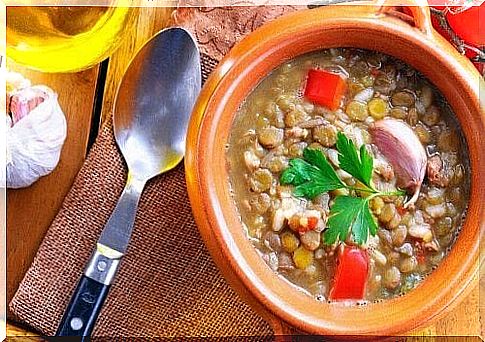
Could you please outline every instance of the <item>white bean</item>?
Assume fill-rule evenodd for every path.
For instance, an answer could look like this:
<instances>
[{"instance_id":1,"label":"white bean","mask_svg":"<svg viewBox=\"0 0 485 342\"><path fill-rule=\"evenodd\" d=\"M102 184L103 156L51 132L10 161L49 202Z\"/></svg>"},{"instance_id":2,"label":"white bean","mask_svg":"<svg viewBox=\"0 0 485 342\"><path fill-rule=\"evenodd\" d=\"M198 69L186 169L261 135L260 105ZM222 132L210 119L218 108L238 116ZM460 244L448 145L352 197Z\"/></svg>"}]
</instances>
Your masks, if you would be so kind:
<instances>
[{"instance_id":1,"label":"white bean","mask_svg":"<svg viewBox=\"0 0 485 342\"><path fill-rule=\"evenodd\" d=\"M354 96L354 100L356 101L363 102L368 102L373 97L374 93L374 89L372 88L365 88L365 89L361 91Z\"/></svg>"},{"instance_id":2,"label":"white bean","mask_svg":"<svg viewBox=\"0 0 485 342\"><path fill-rule=\"evenodd\" d=\"M278 209L274 212L272 226L273 231L277 231L276 232L280 231L283 227L286 219L284 213L285 212L281 209Z\"/></svg>"}]
</instances>

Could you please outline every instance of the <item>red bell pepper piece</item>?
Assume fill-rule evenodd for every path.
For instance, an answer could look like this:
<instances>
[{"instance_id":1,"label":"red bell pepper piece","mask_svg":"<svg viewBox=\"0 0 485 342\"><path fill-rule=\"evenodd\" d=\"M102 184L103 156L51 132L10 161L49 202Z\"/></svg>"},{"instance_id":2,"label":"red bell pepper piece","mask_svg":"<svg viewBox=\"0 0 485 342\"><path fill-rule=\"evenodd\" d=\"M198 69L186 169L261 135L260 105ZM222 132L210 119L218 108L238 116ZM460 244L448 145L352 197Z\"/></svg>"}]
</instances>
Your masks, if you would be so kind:
<instances>
[{"instance_id":1,"label":"red bell pepper piece","mask_svg":"<svg viewBox=\"0 0 485 342\"><path fill-rule=\"evenodd\" d=\"M315 229L318 223L318 218L316 217L308 217L308 228L311 230Z\"/></svg>"},{"instance_id":2,"label":"red bell pepper piece","mask_svg":"<svg viewBox=\"0 0 485 342\"><path fill-rule=\"evenodd\" d=\"M416 255L416 259L419 265L424 265L426 261L424 253L420 253Z\"/></svg>"},{"instance_id":3,"label":"red bell pepper piece","mask_svg":"<svg viewBox=\"0 0 485 342\"><path fill-rule=\"evenodd\" d=\"M421 243L416 242L415 244L416 256L417 261L419 265L421 265L425 264L426 260L425 254L425 250L423 244Z\"/></svg>"},{"instance_id":4,"label":"red bell pepper piece","mask_svg":"<svg viewBox=\"0 0 485 342\"><path fill-rule=\"evenodd\" d=\"M472 6L467 9L463 10L459 7L452 7L451 10L447 12L446 17L448 23L454 32L467 43L478 48L485 47L485 27L483 24L485 21L485 2L478 6Z\"/></svg>"},{"instance_id":5,"label":"red bell pepper piece","mask_svg":"<svg viewBox=\"0 0 485 342\"><path fill-rule=\"evenodd\" d=\"M366 282L368 276L369 264L369 258L367 252L357 247L345 246L338 257L338 263L331 290L329 296L331 300L360 300L364 298Z\"/></svg>"},{"instance_id":6,"label":"red bell pepper piece","mask_svg":"<svg viewBox=\"0 0 485 342\"><path fill-rule=\"evenodd\" d=\"M480 5L476 5L466 8L462 8L465 4L461 6L452 6L436 5L444 2L441 0L429 0L428 4L435 9L443 12L447 6L450 9L445 14L447 25L451 30L449 30L441 24L438 15L432 15L431 19L434 29L449 41L453 41L449 31L453 32L468 45L479 49L485 47L485 25L480 25L480 23L485 21L485 1ZM485 63L475 60L477 56L477 51L465 47L465 56L470 59L481 74L483 74L485 67ZM401 7L404 13L412 16L412 11L407 7Z\"/></svg>"},{"instance_id":7,"label":"red bell pepper piece","mask_svg":"<svg viewBox=\"0 0 485 342\"><path fill-rule=\"evenodd\" d=\"M322 70L310 69L308 73L304 96L311 101L319 105L324 106L332 110L338 109L342 98L346 90L346 82L340 75Z\"/></svg>"},{"instance_id":8,"label":"red bell pepper piece","mask_svg":"<svg viewBox=\"0 0 485 342\"><path fill-rule=\"evenodd\" d=\"M408 209L403 207L404 206L399 206L395 208L397 209L396 210L401 216L405 215L408 211Z\"/></svg>"}]
</instances>

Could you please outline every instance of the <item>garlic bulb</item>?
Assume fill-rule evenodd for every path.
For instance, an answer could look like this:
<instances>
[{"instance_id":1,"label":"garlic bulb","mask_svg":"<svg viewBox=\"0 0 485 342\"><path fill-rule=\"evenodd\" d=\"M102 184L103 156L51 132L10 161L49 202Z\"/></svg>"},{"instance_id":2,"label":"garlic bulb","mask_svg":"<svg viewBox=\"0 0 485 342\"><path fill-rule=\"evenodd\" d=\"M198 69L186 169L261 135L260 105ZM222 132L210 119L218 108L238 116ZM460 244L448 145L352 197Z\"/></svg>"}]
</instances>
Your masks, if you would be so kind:
<instances>
[{"instance_id":1,"label":"garlic bulb","mask_svg":"<svg viewBox=\"0 0 485 342\"><path fill-rule=\"evenodd\" d=\"M10 102L9 104L12 117L12 123L15 124L28 114L41 103L48 99L49 95L43 91L41 87L30 87L24 89L21 91L16 93L10 97Z\"/></svg>"},{"instance_id":2,"label":"garlic bulb","mask_svg":"<svg viewBox=\"0 0 485 342\"><path fill-rule=\"evenodd\" d=\"M404 206L406 207L416 202L426 171L427 157L424 148L419 139L410 126L401 120L391 119L386 119L375 122L370 128L373 143L377 146L380 152L386 157L393 167L397 178L397 185L414 195Z\"/></svg>"},{"instance_id":3,"label":"garlic bulb","mask_svg":"<svg viewBox=\"0 0 485 342\"><path fill-rule=\"evenodd\" d=\"M50 88L43 86L30 86L30 82L21 80L19 74L7 73L8 104L8 111L11 115L7 112L5 130L6 140L0 142L0 144L6 142L6 168L0 174L0 184L6 184L10 188L18 188L27 187L41 177L50 173L57 166L63 144L67 134L66 120L57 100L57 96ZM24 88L16 88L16 86L27 86ZM11 78L15 82L9 82Z\"/></svg>"}]
</instances>

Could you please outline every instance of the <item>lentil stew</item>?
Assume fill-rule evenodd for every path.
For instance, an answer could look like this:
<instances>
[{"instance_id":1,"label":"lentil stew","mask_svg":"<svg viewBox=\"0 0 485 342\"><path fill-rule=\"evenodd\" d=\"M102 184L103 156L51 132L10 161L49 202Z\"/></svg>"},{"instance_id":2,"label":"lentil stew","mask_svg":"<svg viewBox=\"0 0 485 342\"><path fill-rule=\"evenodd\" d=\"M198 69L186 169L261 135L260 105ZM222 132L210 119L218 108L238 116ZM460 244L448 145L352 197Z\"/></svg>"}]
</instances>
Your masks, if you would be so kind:
<instances>
[{"instance_id":1,"label":"lentil stew","mask_svg":"<svg viewBox=\"0 0 485 342\"><path fill-rule=\"evenodd\" d=\"M249 239L272 270L320 301L374 301L398 296L412 290L438 265L452 246L466 212L470 180L467 149L458 124L449 106L436 89L419 73L399 60L379 53L357 49L338 48L301 56L278 67L256 87L241 106L234 120L227 151L231 189ZM318 187L323 170L340 185L336 187ZM362 220L345 221L358 205L362 204ZM338 217L337 208L345 208L346 201L348 211ZM355 162L354 167L342 161L346 156ZM334 241L328 237L336 230L340 230Z\"/></svg>"}]
</instances>

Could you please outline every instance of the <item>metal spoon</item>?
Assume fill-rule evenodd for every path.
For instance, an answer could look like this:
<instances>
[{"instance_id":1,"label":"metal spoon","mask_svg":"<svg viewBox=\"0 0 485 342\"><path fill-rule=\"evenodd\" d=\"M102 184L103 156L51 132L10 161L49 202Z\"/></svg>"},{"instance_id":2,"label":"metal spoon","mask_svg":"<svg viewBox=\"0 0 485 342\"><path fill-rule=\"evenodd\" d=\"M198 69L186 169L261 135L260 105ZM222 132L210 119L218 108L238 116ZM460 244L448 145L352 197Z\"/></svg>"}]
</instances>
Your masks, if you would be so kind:
<instances>
[{"instance_id":1,"label":"metal spoon","mask_svg":"<svg viewBox=\"0 0 485 342\"><path fill-rule=\"evenodd\" d=\"M148 179L174 168L184 157L186 133L190 114L201 87L201 74L198 48L192 36L183 28L170 28L160 32L144 45L131 62L120 84L116 98L113 117L115 138L129 168L126 186L112 214L102 232L94 252L64 314L56 335L61 336L90 336L102 306L112 283L121 259L126 252L131 236L139 199Z\"/></svg>"}]
</instances>

